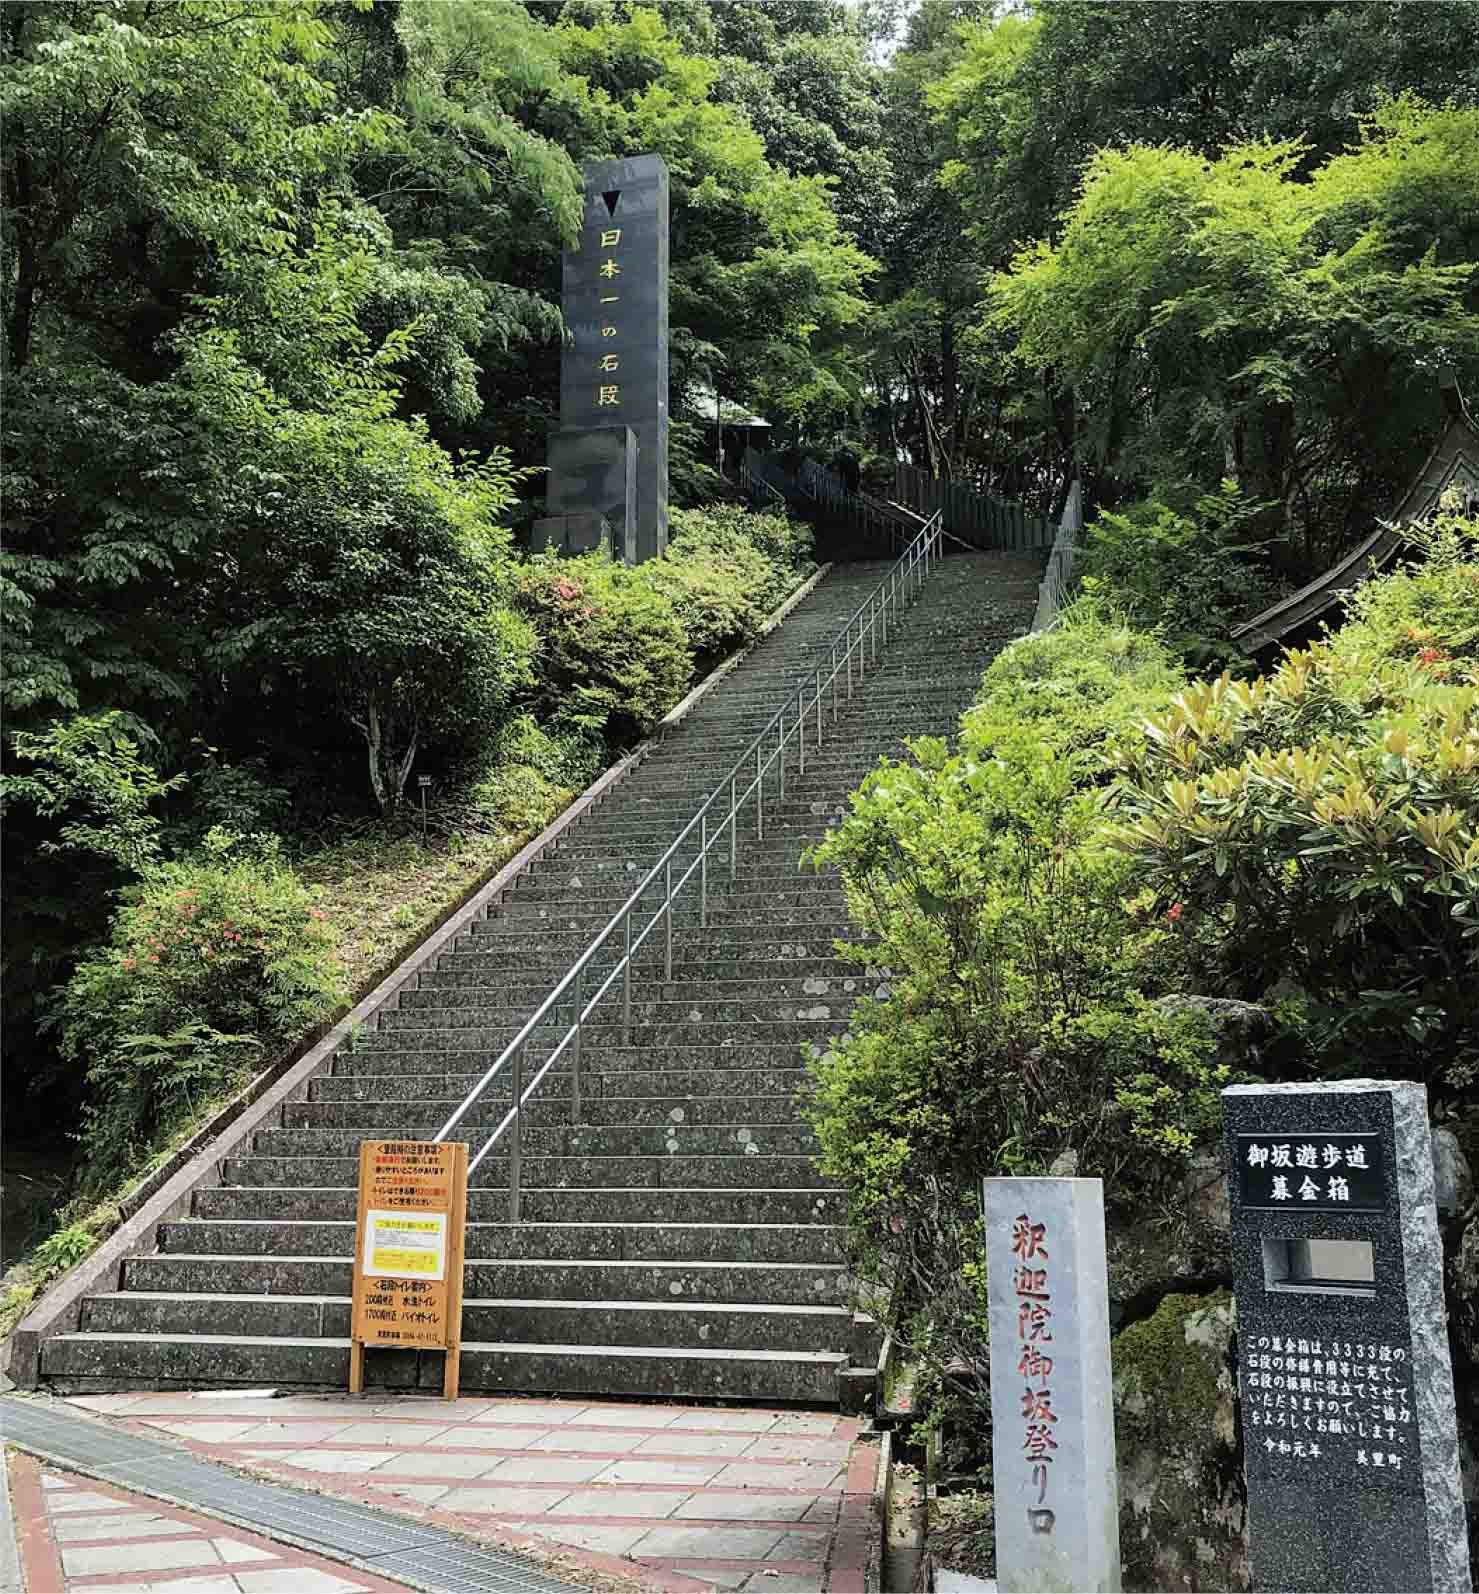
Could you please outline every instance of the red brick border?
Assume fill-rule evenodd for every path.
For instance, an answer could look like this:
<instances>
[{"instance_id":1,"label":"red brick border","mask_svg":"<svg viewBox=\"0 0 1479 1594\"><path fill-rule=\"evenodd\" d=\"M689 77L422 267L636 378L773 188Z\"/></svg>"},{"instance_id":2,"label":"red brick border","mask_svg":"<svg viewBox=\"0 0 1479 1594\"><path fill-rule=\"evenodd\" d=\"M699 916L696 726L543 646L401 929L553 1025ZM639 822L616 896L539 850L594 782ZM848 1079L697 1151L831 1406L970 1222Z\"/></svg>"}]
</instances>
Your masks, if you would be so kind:
<instances>
[{"instance_id":1,"label":"red brick border","mask_svg":"<svg viewBox=\"0 0 1479 1594\"><path fill-rule=\"evenodd\" d=\"M40 1464L28 1455L17 1452L9 1457L9 1480L17 1545L25 1584L29 1594L62 1594L65 1584L59 1552L51 1533L49 1514L45 1505Z\"/></svg>"},{"instance_id":2,"label":"red brick border","mask_svg":"<svg viewBox=\"0 0 1479 1594\"><path fill-rule=\"evenodd\" d=\"M875 1542L882 1529L875 1511L874 1490L878 1466L878 1448L870 1446L856 1446L848 1468L842 1504L835 1530L825 1587L829 1594L864 1594Z\"/></svg>"},{"instance_id":3,"label":"red brick border","mask_svg":"<svg viewBox=\"0 0 1479 1594\"><path fill-rule=\"evenodd\" d=\"M64 1594L67 1590L138 1582L142 1587L210 1575L230 1575L234 1564L241 1571L309 1569L358 1581L364 1594L407 1594L408 1587L348 1562L333 1560L274 1539L265 1533L188 1510L150 1496L17 1452L10 1460L11 1486L18 1542L28 1594ZM113 1571L66 1576L52 1528L46 1492L41 1483L43 1472L75 1479L85 1492L105 1496L134 1511L147 1510L186 1530L129 1537L128 1544L144 1544L199 1537L226 1537L271 1549L272 1558L248 1563L203 1562L191 1567L153 1569L135 1574ZM96 1538L75 1541L79 1545L112 1543L105 1532ZM125 1517L123 1509L101 1514Z\"/></svg>"}]
</instances>

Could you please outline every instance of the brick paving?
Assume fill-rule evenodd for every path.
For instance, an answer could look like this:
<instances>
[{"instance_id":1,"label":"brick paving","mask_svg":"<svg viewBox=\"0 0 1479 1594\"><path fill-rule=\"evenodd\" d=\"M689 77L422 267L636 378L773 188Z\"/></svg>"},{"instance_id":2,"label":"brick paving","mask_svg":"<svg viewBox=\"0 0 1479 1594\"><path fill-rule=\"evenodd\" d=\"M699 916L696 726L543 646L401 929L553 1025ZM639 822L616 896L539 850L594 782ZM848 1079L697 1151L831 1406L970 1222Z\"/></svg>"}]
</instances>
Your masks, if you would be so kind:
<instances>
[{"instance_id":1,"label":"brick paving","mask_svg":"<svg viewBox=\"0 0 1479 1594\"><path fill-rule=\"evenodd\" d=\"M776 1594L859 1594L876 1525L871 1511L877 1446L859 1442L861 1422L835 1413L507 1397L466 1399L291 1397L220 1398L183 1392L80 1397L71 1402L137 1431L172 1435L195 1455L519 1548L562 1552L567 1562L669 1591L766 1590Z\"/></svg>"},{"instance_id":2,"label":"brick paving","mask_svg":"<svg viewBox=\"0 0 1479 1594\"><path fill-rule=\"evenodd\" d=\"M9 1483L26 1594L392 1594L408 1587L115 1486L72 1474L18 1452L8 1460Z\"/></svg>"}]
</instances>

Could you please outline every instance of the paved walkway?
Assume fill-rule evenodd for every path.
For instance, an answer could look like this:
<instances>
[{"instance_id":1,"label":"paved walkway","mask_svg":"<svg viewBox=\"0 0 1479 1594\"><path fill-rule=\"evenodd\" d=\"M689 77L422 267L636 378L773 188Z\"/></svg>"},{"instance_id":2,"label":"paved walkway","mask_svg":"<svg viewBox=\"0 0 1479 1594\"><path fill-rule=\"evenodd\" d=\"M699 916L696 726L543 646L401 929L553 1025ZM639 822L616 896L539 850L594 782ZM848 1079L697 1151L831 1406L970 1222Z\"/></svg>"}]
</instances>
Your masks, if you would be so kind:
<instances>
[{"instance_id":1,"label":"paved walkway","mask_svg":"<svg viewBox=\"0 0 1479 1594\"><path fill-rule=\"evenodd\" d=\"M561 1571L577 1566L598 1580L603 1573L674 1593L732 1588L788 1594L860 1594L871 1540L877 1535L871 1509L878 1447L859 1441L861 1422L832 1413L507 1398L466 1398L451 1404L423 1398L250 1397L171 1393L81 1396L70 1403L110 1418L113 1427L161 1438L169 1433L197 1456L516 1549L565 1553ZM169 1594L198 1594L171 1582Z\"/></svg>"},{"instance_id":2,"label":"paved walkway","mask_svg":"<svg viewBox=\"0 0 1479 1594\"><path fill-rule=\"evenodd\" d=\"M28 1594L369 1594L402 1593L407 1587L132 1492L61 1471L17 1452L9 1460L9 1484L19 1536L21 1566Z\"/></svg>"}]
</instances>

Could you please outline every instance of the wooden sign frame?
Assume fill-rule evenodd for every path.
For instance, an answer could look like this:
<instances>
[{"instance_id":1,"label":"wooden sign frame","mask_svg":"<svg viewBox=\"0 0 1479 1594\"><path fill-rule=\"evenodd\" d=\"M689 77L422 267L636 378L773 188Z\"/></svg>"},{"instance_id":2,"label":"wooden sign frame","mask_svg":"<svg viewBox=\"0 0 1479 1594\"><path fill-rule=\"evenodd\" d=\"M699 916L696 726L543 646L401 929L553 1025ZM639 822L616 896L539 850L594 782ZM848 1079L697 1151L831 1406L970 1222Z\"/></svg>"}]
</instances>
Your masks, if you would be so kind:
<instances>
[{"instance_id":1,"label":"wooden sign frame","mask_svg":"<svg viewBox=\"0 0 1479 1594\"><path fill-rule=\"evenodd\" d=\"M468 1166L468 1145L461 1143L397 1140L361 1142L353 1272L349 1393L362 1394L366 1346L445 1350L443 1397L455 1400L459 1390Z\"/></svg>"}]
</instances>

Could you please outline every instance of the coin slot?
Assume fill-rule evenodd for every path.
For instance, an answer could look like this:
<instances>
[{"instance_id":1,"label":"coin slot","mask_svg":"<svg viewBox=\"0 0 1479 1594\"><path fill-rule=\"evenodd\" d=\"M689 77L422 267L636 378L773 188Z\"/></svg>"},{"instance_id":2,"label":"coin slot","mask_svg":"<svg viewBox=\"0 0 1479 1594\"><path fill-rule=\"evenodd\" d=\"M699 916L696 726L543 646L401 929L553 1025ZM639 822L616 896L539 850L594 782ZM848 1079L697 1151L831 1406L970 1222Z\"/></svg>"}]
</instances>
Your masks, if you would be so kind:
<instances>
[{"instance_id":1,"label":"coin slot","mask_svg":"<svg viewBox=\"0 0 1479 1594\"><path fill-rule=\"evenodd\" d=\"M1371 1241L1312 1237L1300 1238L1265 1237L1262 1242L1266 1288L1272 1292L1323 1293L1375 1298L1374 1250Z\"/></svg>"}]
</instances>

